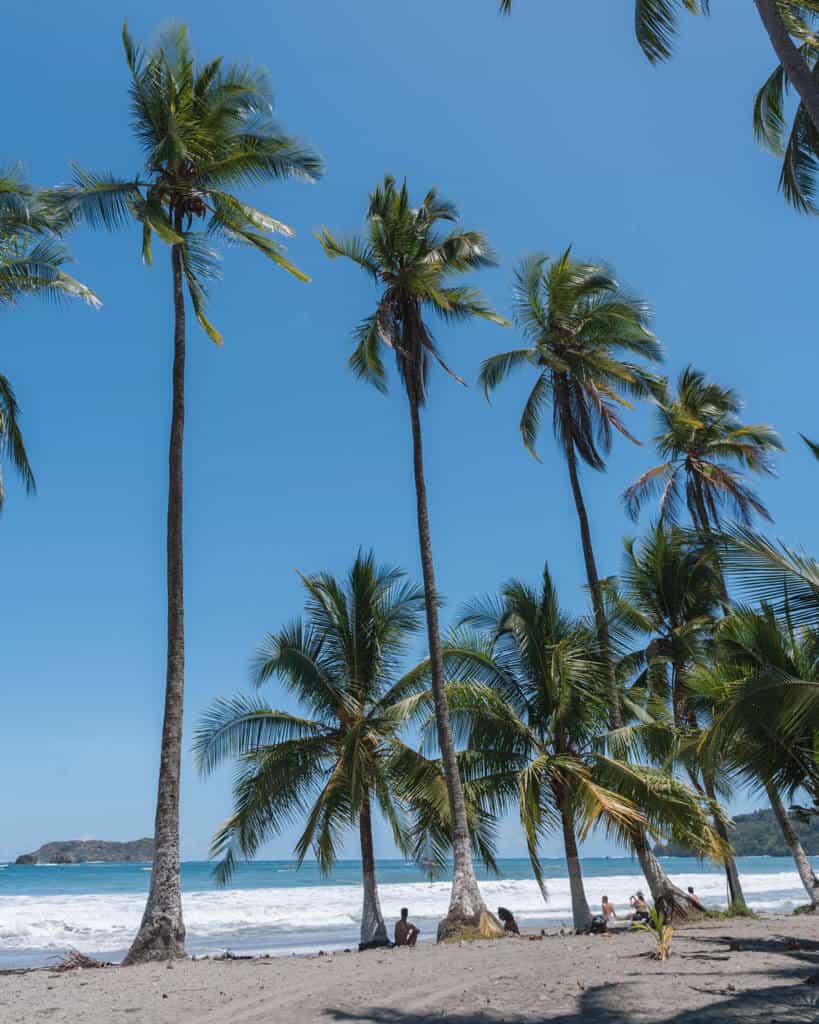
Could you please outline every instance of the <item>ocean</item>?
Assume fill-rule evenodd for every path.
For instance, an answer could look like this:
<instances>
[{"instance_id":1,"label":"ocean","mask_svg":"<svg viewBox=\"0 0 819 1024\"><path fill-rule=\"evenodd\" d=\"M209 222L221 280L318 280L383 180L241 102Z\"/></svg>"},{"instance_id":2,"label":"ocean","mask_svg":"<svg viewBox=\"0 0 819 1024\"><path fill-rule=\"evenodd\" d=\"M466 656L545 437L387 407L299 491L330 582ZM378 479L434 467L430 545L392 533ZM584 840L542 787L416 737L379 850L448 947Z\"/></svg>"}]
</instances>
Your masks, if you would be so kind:
<instances>
[{"instance_id":1,"label":"ocean","mask_svg":"<svg viewBox=\"0 0 819 1024\"><path fill-rule=\"evenodd\" d=\"M213 883L211 863L186 861L181 868L188 952L197 955L222 953L282 955L356 946L361 908L360 865L357 861L340 861L330 876L322 877L313 863L298 869L287 861L261 861L241 865L229 887L222 888ZM43 965L70 948L111 961L123 957L142 915L150 874L149 864L16 865L0 865L0 969ZM542 860L549 898L545 904L527 859L499 860L500 877L480 875L482 892L489 907L507 906L524 927L552 927L571 923L568 881L562 859ZM377 866L382 908L389 928L406 905L412 920L422 928L422 940L434 938L436 922L446 911L449 889L448 880L429 881L417 866L396 860L383 860ZM789 911L806 899L790 858L751 857L738 859L746 900L757 911ZM635 860L628 858L587 858L581 862L589 900L595 910L605 893L619 910L627 912L629 895L646 887ZM717 907L726 903L724 874L717 867L686 858L664 858L664 865L678 885L693 885L703 903Z\"/></svg>"}]
</instances>

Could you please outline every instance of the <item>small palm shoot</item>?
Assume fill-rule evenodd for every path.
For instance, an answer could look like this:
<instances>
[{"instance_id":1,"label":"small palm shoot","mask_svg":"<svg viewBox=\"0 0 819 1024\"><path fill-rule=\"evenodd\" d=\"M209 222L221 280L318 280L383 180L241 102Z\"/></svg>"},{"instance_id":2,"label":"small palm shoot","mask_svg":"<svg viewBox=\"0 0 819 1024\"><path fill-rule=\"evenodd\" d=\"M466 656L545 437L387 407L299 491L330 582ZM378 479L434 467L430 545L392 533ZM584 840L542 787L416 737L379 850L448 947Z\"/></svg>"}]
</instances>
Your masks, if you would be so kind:
<instances>
[{"instance_id":1,"label":"small palm shoot","mask_svg":"<svg viewBox=\"0 0 819 1024\"><path fill-rule=\"evenodd\" d=\"M671 941L673 934L673 926L665 922L663 914L657 907L652 907L649 911L649 922L632 922L631 930L646 932L652 935L655 940L655 948L651 956L658 961L665 961L669 959L671 954Z\"/></svg>"}]
</instances>

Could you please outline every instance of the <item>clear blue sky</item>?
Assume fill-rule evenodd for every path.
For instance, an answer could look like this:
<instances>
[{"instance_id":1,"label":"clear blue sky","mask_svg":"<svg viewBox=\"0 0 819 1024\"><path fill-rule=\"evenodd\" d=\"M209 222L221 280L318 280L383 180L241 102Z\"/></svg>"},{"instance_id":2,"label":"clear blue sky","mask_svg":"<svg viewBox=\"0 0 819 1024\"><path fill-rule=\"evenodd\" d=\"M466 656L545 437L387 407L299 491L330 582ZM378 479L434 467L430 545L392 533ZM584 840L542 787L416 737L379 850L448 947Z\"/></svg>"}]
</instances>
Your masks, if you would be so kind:
<instances>
[{"instance_id":1,"label":"clear blue sky","mask_svg":"<svg viewBox=\"0 0 819 1024\"><path fill-rule=\"evenodd\" d=\"M816 470L796 433L816 434L815 383L819 369L814 311L816 226L788 210L776 192L777 165L751 138L751 100L773 59L751 4L724 0L710 20L686 18L675 61L649 67L632 40L630 0L562 4L516 0L514 19L501 20L492 0L247 2L141 3L131 9L85 0L66 6L51 1L6 9L0 46L3 104L2 162L24 161L32 180L48 185L67 179L67 161L130 175L140 164L128 123L126 70L119 37L123 15L143 40L170 16L189 22L197 52L265 64L272 72L281 122L323 152L329 169L322 184L272 186L251 199L298 230L290 254L314 279L303 286L251 254L227 252L224 282L214 287L212 317L226 336L223 350L191 330L186 461L187 730L182 815L184 856L199 857L229 807L229 771L206 784L195 779L188 750L193 724L209 699L246 687L248 659L264 633L301 611L296 569L344 571L360 544L418 574L407 416L399 392L385 399L353 381L345 368L350 329L373 305L372 285L353 268L327 262L313 236L315 227L356 228L369 190L387 170L407 178L416 194L436 184L496 246L503 264L478 280L501 311L508 311L513 263L530 250L557 252L571 242L582 257L612 261L624 282L651 302L672 375L690 360L743 393L748 418L774 422L791 450L780 462L780 479L761 485L780 536L815 549ZM164 674L164 543L171 309L167 252L143 268L136 230L111 237L81 231L72 239L77 271L105 300L102 311L31 304L3 317L0 368L15 384L40 494L28 501L13 479L0 529L0 858L71 835L127 840L151 832ZM425 424L433 535L446 618L466 598L516 574L534 580L548 558L566 603L581 608L583 569L565 470L546 432L541 466L524 452L516 431L525 380L504 387L490 408L478 392L438 378ZM617 571L623 534L634 530L621 510L620 491L654 456L618 442L607 474L584 478L602 572ZM439 331L448 359L463 377L474 381L481 358L516 341L512 331L481 325ZM518 832L510 827L502 849L522 853ZM290 834L269 846L271 855L289 856ZM647 441L650 419L641 411L631 424Z\"/></svg>"}]
</instances>

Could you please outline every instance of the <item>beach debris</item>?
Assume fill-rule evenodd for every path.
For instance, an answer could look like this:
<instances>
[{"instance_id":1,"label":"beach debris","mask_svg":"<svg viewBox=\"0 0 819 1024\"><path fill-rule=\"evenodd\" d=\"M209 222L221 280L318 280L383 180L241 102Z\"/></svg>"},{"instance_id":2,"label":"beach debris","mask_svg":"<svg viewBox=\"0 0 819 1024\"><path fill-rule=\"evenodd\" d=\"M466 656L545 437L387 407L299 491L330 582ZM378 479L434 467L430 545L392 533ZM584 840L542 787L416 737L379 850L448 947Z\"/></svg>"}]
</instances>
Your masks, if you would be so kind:
<instances>
[{"instance_id":1,"label":"beach debris","mask_svg":"<svg viewBox=\"0 0 819 1024\"><path fill-rule=\"evenodd\" d=\"M110 962L105 962L81 953L77 949L72 949L60 957L51 958L54 962L47 968L55 973L62 973L73 970L90 969L95 969L113 966Z\"/></svg>"},{"instance_id":2,"label":"beach debris","mask_svg":"<svg viewBox=\"0 0 819 1024\"><path fill-rule=\"evenodd\" d=\"M743 951L744 947L739 942L735 941L730 941L728 947L729 951L736 952Z\"/></svg>"},{"instance_id":3,"label":"beach debris","mask_svg":"<svg viewBox=\"0 0 819 1024\"><path fill-rule=\"evenodd\" d=\"M803 948L800 942L796 938L790 937L785 940L785 948L790 951L799 951Z\"/></svg>"},{"instance_id":4,"label":"beach debris","mask_svg":"<svg viewBox=\"0 0 819 1024\"><path fill-rule=\"evenodd\" d=\"M819 972L815 972L804 979L804 983L810 985L819 985Z\"/></svg>"}]
</instances>

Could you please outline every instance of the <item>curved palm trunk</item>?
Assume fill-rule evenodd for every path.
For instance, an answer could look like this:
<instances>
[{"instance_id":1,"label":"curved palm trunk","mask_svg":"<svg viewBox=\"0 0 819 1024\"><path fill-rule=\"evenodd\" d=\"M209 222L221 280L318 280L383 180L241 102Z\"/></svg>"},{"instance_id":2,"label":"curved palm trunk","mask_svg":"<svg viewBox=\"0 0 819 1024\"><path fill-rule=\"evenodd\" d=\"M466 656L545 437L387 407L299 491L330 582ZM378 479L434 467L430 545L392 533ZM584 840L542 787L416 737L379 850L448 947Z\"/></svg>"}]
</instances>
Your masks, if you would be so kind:
<instances>
[{"instance_id":1,"label":"curved palm trunk","mask_svg":"<svg viewBox=\"0 0 819 1024\"><path fill-rule=\"evenodd\" d=\"M572 908L573 926L577 932L587 932L591 929L592 917L585 892L572 815L564 798L560 802L560 810Z\"/></svg>"},{"instance_id":2,"label":"curved palm trunk","mask_svg":"<svg viewBox=\"0 0 819 1024\"><path fill-rule=\"evenodd\" d=\"M747 907L742 889L733 849L726 826L719 816L715 813L712 819L716 831L728 851L724 861L729 909ZM682 664L674 664L672 668L672 686L674 723L678 732L683 732L687 724L695 733L699 731L698 717L693 707L686 708L685 691L684 686L685 670ZM712 778L703 770L703 787L700 783L694 771L689 768L688 773L691 782L696 791L702 795L703 790L712 804L717 804L717 798Z\"/></svg>"},{"instance_id":3,"label":"curved palm trunk","mask_svg":"<svg viewBox=\"0 0 819 1024\"><path fill-rule=\"evenodd\" d=\"M778 791L772 784L766 782L765 787L770 803L787 845L790 850L803 885L814 908L819 907L819 882L784 806Z\"/></svg>"},{"instance_id":4,"label":"curved palm trunk","mask_svg":"<svg viewBox=\"0 0 819 1024\"><path fill-rule=\"evenodd\" d=\"M167 656L165 701L154 838L155 848L149 895L139 931L123 963L131 964L152 960L174 959L185 955L185 931L182 912L180 881L179 805L184 684L183 518L183 451L185 400L185 314L181 254L175 245L172 250L173 288L175 319L172 389L172 416L169 451L169 479L167 533Z\"/></svg>"},{"instance_id":5,"label":"curved palm trunk","mask_svg":"<svg viewBox=\"0 0 819 1024\"><path fill-rule=\"evenodd\" d=\"M606 661L610 687L609 728L616 729L623 726L609 632L592 543L587 513L578 474L575 447L570 443L567 448L567 459L571 484L579 522L588 583L591 594L599 646ZM655 903L668 919L686 916L691 906L701 910L700 904L672 882L650 849L645 831L636 826L631 833L631 840Z\"/></svg>"},{"instance_id":6,"label":"curved palm trunk","mask_svg":"<svg viewBox=\"0 0 819 1024\"><path fill-rule=\"evenodd\" d=\"M641 829L634 829L631 835L632 844L655 904L667 921L687 917L692 909L703 912L704 908L697 899L681 889L672 882L649 846L645 831Z\"/></svg>"},{"instance_id":7,"label":"curved palm trunk","mask_svg":"<svg viewBox=\"0 0 819 1024\"><path fill-rule=\"evenodd\" d=\"M713 820L715 829L728 850L724 863L727 885L729 909L736 908L741 909L747 906L742 889L739 873L736 864L735 854L725 824L718 815L714 815ZM706 794L713 803L717 802L716 795L713 784L707 776L704 781Z\"/></svg>"},{"instance_id":8,"label":"curved palm trunk","mask_svg":"<svg viewBox=\"0 0 819 1024\"><path fill-rule=\"evenodd\" d=\"M777 8L777 0L753 0L778 59L783 68L788 79L800 98L816 130L819 131L819 80L810 69L793 41Z\"/></svg>"},{"instance_id":9,"label":"curved palm trunk","mask_svg":"<svg viewBox=\"0 0 819 1024\"><path fill-rule=\"evenodd\" d=\"M481 913L486 911L473 868L470 837L463 791L458 768L449 717L449 711L444 682L444 674L439 631L437 595L434 572L423 461L423 449L418 397L408 388L412 431L414 472L417 506L417 518L424 587L432 686L438 737L452 823L453 863L453 882L448 915L438 925L438 940L465 925L478 926Z\"/></svg>"},{"instance_id":10,"label":"curved palm trunk","mask_svg":"<svg viewBox=\"0 0 819 1024\"><path fill-rule=\"evenodd\" d=\"M377 886L370 803L368 797L363 804L359 816L360 842L362 862L363 902L359 950L389 945L389 940L381 909Z\"/></svg>"}]
</instances>

